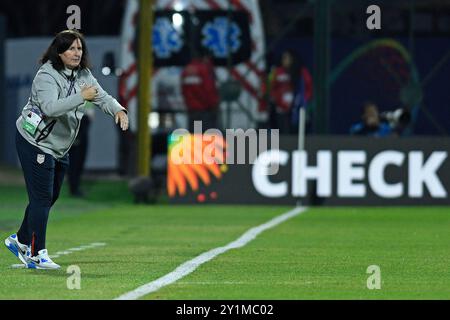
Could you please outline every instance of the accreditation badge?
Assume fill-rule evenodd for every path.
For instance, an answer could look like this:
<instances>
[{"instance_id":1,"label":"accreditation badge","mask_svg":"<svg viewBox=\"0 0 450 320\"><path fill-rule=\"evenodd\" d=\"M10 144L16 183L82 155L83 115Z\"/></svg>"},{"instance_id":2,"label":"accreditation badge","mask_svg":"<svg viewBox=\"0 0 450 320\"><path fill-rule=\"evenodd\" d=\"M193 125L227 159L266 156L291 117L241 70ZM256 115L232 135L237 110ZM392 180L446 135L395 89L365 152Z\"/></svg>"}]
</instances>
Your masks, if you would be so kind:
<instances>
[{"instance_id":1,"label":"accreditation badge","mask_svg":"<svg viewBox=\"0 0 450 320\"><path fill-rule=\"evenodd\" d=\"M43 154L37 154L37 163L40 164L44 163L45 159L45 155Z\"/></svg>"},{"instance_id":2,"label":"accreditation badge","mask_svg":"<svg viewBox=\"0 0 450 320\"><path fill-rule=\"evenodd\" d=\"M34 107L32 107L27 114L23 119L23 123L22 127L32 135L34 135L38 127L38 126L42 120L42 113L38 108Z\"/></svg>"}]
</instances>

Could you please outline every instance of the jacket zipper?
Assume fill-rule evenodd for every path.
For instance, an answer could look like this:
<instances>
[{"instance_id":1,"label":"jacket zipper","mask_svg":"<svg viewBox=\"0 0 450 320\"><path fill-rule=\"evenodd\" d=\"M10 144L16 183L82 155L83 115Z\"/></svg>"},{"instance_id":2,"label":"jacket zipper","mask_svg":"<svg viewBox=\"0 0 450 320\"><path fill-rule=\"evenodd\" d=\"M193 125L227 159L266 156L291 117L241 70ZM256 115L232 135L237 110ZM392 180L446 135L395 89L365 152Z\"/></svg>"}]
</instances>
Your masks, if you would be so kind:
<instances>
[{"instance_id":1,"label":"jacket zipper","mask_svg":"<svg viewBox=\"0 0 450 320\"><path fill-rule=\"evenodd\" d=\"M75 112L75 117L77 121L76 132L72 141L69 145L67 149L64 154L65 155L69 152L71 147L75 141L76 140L80 124L80 120L78 119L77 114L79 107L80 106L77 106ZM74 93L76 94L75 83L75 79L73 79L73 81L70 87L69 86L69 91L67 97L69 96L72 90L71 89L73 84Z\"/></svg>"},{"instance_id":2,"label":"jacket zipper","mask_svg":"<svg viewBox=\"0 0 450 320\"><path fill-rule=\"evenodd\" d=\"M78 106L75 111L75 117L77 120L77 127L76 125L77 130L76 131L77 133L75 134L73 139L66 151L65 153L66 155L75 141L76 140L80 124L80 120L77 117L77 113L79 106Z\"/></svg>"}]
</instances>

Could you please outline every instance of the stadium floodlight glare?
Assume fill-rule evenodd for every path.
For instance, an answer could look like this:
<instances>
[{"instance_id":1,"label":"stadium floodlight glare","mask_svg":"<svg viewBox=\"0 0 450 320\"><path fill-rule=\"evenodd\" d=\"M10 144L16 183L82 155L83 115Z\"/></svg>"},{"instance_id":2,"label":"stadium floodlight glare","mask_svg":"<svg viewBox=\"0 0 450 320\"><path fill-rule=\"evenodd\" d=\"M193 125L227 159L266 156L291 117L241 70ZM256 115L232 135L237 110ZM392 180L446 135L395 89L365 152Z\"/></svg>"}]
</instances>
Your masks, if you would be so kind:
<instances>
[{"instance_id":1,"label":"stadium floodlight glare","mask_svg":"<svg viewBox=\"0 0 450 320\"><path fill-rule=\"evenodd\" d=\"M176 2L173 7L175 11L182 11L184 8L184 4L181 2Z\"/></svg>"},{"instance_id":2,"label":"stadium floodlight glare","mask_svg":"<svg viewBox=\"0 0 450 320\"><path fill-rule=\"evenodd\" d=\"M184 21L182 15L178 13L176 13L172 15L172 21L175 28L180 28Z\"/></svg>"},{"instance_id":3,"label":"stadium floodlight glare","mask_svg":"<svg viewBox=\"0 0 450 320\"><path fill-rule=\"evenodd\" d=\"M110 67L105 66L105 67L102 68L102 74L106 76L110 75L111 74L111 70Z\"/></svg>"},{"instance_id":4,"label":"stadium floodlight glare","mask_svg":"<svg viewBox=\"0 0 450 320\"><path fill-rule=\"evenodd\" d=\"M123 69L119 68L116 68L115 70L115 74L118 78L119 77L123 74Z\"/></svg>"},{"instance_id":5,"label":"stadium floodlight glare","mask_svg":"<svg viewBox=\"0 0 450 320\"><path fill-rule=\"evenodd\" d=\"M154 129L158 128L158 127L160 123L159 114L156 112L151 112L149 115L149 123L148 123L150 128Z\"/></svg>"}]
</instances>

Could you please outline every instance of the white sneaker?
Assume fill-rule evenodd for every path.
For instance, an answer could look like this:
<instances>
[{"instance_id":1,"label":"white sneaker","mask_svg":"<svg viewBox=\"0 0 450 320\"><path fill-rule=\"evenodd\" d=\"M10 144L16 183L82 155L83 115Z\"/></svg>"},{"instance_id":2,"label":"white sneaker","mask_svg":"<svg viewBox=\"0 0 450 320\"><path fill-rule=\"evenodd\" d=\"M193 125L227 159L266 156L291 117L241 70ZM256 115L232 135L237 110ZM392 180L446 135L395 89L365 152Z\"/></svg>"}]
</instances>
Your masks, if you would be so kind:
<instances>
[{"instance_id":1,"label":"white sneaker","mask_svg":"<svg viewBox=\"0 0 450 320\"><path fill-rule=\"evenodd\" d=\"M43 249L39 251L38 250L38 255L33 257L30 257L28 261L27 268L34 269L58 269L61 267L60 266L52 261L48 255L48 253L47 249Z\"/></svg>"},{"instance_id":2,"label":"white sneaker","mask_svg":"<svg viewBox=\"0 0 450 320\"><path fill-rule=\"evenodd\" d=\"M13 234L6 238L4 242L7 248L16 256L21 260L21 262L27 265L28 263L29 258L27 256L27 251L29 251L29 246L20 243L18 240L17 234Z\"/></svg>"}]
</instances>

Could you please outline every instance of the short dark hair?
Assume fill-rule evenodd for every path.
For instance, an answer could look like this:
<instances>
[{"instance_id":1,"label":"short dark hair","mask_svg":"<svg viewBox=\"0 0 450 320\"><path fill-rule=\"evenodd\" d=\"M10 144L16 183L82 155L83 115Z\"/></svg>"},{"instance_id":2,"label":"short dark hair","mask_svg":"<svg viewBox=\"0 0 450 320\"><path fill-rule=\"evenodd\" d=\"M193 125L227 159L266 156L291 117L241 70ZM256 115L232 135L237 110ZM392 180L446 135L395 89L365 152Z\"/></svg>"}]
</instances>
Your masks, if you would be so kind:
<instances>
[{"instance_id":1,"label":"short dark hair","mask_svg":"<svg viewBox=\"0 0 450 320\"><path fill-rule=\"evenodd\" d=\"M88 54L88 50L85 42L84 37L81 33L75 30L64 30L56 35L52 42L45 52L40 60L40 63L43 64L49 61L52 63L53 68L59 71L63 70L65 67L59 55L69 49L73 42L77 39L81 41L83 53L81 59L79 67L81 69L89 68L90 64Z\"/></svg>"}]
</instances>

